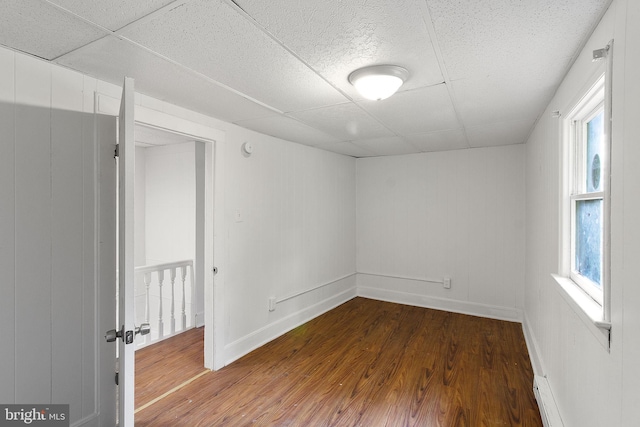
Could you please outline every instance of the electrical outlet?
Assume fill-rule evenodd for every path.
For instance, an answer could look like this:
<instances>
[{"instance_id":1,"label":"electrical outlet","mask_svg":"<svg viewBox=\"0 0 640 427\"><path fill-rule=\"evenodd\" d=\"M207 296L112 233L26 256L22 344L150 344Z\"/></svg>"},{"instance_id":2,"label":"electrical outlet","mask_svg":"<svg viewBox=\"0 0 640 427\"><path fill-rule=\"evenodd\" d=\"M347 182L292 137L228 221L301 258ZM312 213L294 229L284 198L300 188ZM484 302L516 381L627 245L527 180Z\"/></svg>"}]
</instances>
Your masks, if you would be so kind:
<instances>
[{"instance_id":1,"label":"electrical outlet","mask_svg":"<svg viewBox=\"0 0 640 427\"><path fill-rule=\"evenodd\" d=\"M451 287L451 278L449 277L445 277L443 281L443 285L445 289L450 289Z\"/></svg>"},{"instance_id":2,"label":"electrical outlet","mask_svg":"<svg viewBox=\"0 0 640 427\"><path fill-rule=\"evenodd\" d=\"M270 297L269 300L269 311L271 312L275 311L276 307L276 297Z\"/></svg>"}]
</instances>

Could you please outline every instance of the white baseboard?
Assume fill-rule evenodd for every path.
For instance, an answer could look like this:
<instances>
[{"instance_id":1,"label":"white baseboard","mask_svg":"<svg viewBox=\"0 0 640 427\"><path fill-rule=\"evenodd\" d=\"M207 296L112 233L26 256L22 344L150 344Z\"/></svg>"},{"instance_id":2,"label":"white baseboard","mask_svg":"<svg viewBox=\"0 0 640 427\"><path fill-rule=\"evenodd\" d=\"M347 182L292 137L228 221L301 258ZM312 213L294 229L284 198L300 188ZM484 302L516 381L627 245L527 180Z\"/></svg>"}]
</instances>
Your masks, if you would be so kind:
<instances>
[{"instance_id":1,"label":"white baseboard","mask_svg":"<svg viewBox=\"0 0 640 427\"><path fill-rule=\"evenodd\" d=\"M545 376L545 370L542 361L538 346L531 329L531 325L525 311L523 321L523 332L529 355L531 362L534 375L541 376Z\"/></svg>"},{"instance_id":2,"label":"white baseboard","mask_svg":"<svg viewBox=\"0 0 640 427\"><path fill-rule=\"evenodd\" d=\"M477 303L441 298L386 289L357 286L358 296L384 301L440 310L489 318L517 322L522 322L522 311L515 308L500 307Z\"/></svg>"},{"instance_id":3,"label":"white baseboard","mask_svg":"<svg viewBox=\"0 0 640 427\"><path fill-rule=\"evenodd\" d=\"M256 349L291 330L311 320L356 297L357 293L354 281L354 286L313 305L302 309L264 327L225 346L224 353L225 366Z\"/></svg>"},{"instance_id":4,"label":"white baseboard","mask_svg":"<svg viewBox=\"0 0 640 427\"><path fill-rule=\"evenodd\" d=\"M204 311L202 311L195 314L195 327L197 328L205 326L205 316Z\"/></svg>"},{"instance_id":5,"label":"white baseboard","mask_svg":"<svg viewBox=\"0 0 640 427\"><path fill-rule=\"evenodd\" d=\"M563 427L564 425L559 413L557 406L550 387L546 377L536 375L534 378L534 383L533 388L536 399L538 403L543 424L544 427Z\"/></svg>"}]
</instances>

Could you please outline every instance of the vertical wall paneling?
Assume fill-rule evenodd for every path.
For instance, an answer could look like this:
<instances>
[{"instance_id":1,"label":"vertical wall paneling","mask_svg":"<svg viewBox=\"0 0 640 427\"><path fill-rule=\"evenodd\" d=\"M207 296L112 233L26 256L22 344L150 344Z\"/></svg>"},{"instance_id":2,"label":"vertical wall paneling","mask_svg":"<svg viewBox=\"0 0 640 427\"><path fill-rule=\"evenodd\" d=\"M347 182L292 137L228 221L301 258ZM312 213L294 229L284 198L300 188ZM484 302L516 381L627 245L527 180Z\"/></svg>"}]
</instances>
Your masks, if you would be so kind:
<instances>
[{"instance_id":1,"label":"vertical wall paneling","mask_svg":"<svg viewBox=\"0 0 640 427\"><path fill-rule=\"evenodd\" d=\"M14 85L15 55L12 51L1 49L0 54L0 159L3 159L0 174L0 268L3 278L0 289L2 294L0 301L0 334L2 341L0 348L0 359L6 368L0 370L0 402L14 402L15 382L15 345L16 339L15 330L16 326L15 295L16 282L15 277L15 131L14 127L15 115L15 89Z\"/></svg>"},{"instance_id":2,"label":"vertical wall paneling","mask_svg":"<svg viewBox=\"0 0 640 427\"><path fill-rule=\"evenodd\" d=\"M355 296L355 160L350 158L261 135L234 127L228 133L225 156L225 199L228 236L229 266L226 273L224 291L227 304L225 345L226 363L284 332L346 300ZM248 140L255 146L251 156L242 153L241 145ZM279 300L274 311L269 311L269 297Z\"/></svg>"},{"instance_id":3,"label":"vertical wall paneling","mask_svg":"<svg viewBox=\"0 0 640 427\"><path fill-rule=\"evenodd\" d=\"M640 417L640 367L638 363L640 359L640 337L638 333L640 329L640 289L638 282L637 262L640 258L640 228L638 220L638 213L640 209L640 200L638 196L640 187L640 172L638 166L640 151L638 140L640 133L640 121L636 120L640 112L640 82L637 77L640 69L640 29L637 24L640 19L640 6L638 2L629 1L619 12L616 22L621 28L625 23L627 28L626 45L621 43L625 58L624 67L624 97L620 98L618 105L625 111L624 119L624 147L613 153L615 165L623 169L617 175L617 179L625 180L623 188L617 187L617 207L619 214L615 219L623 221L618 236L624 235L624 249L617 253L618 257L613 266L617 282L625 284L623 308L624 318L623 336L616 339L624 341L623 352L623 416L622 425L633 425ZM616 53L618 50L618 43L616 39Z\"/></svg>"},{"instance_id":4,"label":"vertical wall paneling","mask_svg":"<svg viewBox=\"0 0 640 427\"><path fill-rule=\"evenodd\" d=\"M15 181L20 184L15 194L16 206L16 348L16 402L22 403L35 402L49 402L51 398L51 387L42 384L49 384L52 375L51 358L51 233L51 141L50 136L51 68L45 62L21 55L16 55L15 91L16 95L15 135L16 141L15 160Z\"/></svg>"},{"instance_id":5,"label":"vertical wall paneling","mask_svg":"<svg viewBox=\"0 0 640 427\"><path fill-rule=\"evenodd\" d=\"M115 389L101 395L100 382L107 387L113 378L114 347L98 340L115 319L115 261L105 249L106 262L96 263L99 240L115 253L115 226L99 228L103 234L98 238L98 215L115 217L115 209L98 212L99 181L94 178L98 164L95 148L96 135L93 111L93 96L96 80L25 55L0 48L0 153L3 163L0 173L0 265L3 271L2 296L0 303L0 328L2 336L0 378L0 400L4 403L69 403L71 424L100 423L97 417L102 410L104 425L114 425ZM114 172L113 151L115 136L115 119L111 118L103 125L105 149L110 152L105 166ZM108 277L100 288L98 264ZM105 308L100 306L97 289L104 293ZM98 365L100 359L107 368L101 372ZM99 319L96 309L104 316Z\"/></svg>"},{"instance_id":6,"label":"vertical wall paneling","mask_svg":"<svg viewBox=\"0 0 640 427\"><path fill-rule=\"evenodd\" d=\"M507 146L482 149L463 150L415 155L357 159L357 265L359 288L365 296L377 297L515 320L520 318L521 305L516 304L516 293L522 294L524 283L524 181L524 146ZM445 276L451 277L452 289L444 289L443 284L429 281L442 281Z\"/></svg>"},{"instance_id":7,"label":"vertical wall paneling","mask_svg":"<svg viewBox=\"0 0 640 427\"><path fill-rule=\"evenodd\" d=\"M51 314L52 366L56 367L52 372L52 393L55 403L71 403L70 418L75 420L80 419L82 396L82 367L82 328L83 322L82 309L84 286L84 271L83 258L84 228L83 119L83 80L82 75L62 68L52 67L51 114L51 222L52 226L51 235Z\"/></svg>"},{"instance_id":8,"label":"vertical wall paneling","mask_svg":"<svg viewBox=\"0 0 640 427\"><path fill-rule=\"evenodd\" d=\"M109 268L108 263L96 265L95 261L99 255L97 246L100 241L99 230L97 221L99 197L99 171L94 170L99 165L96 145L98 132L94 109L96 80L84 75L83 79L82 104L82 145L83 185L82 189L83 197L82 216L83 230L82 253L82 298L81 351L81 417L85 418L100 410L95 393L99 383L98 379L99 369L98 364L100 360L97 349L96 337L102 338L104 333L107 329L100 324L98 314L102 307L99 303L98 295L100 280L98 267ZM113 164L114 160L108 157L108 164ZM112 285L115 290L115 279ZM115 348L111 348L111 352L115 352ZM115 132L115 126L111 133ZM99 307L97 312L95 306Z\"/></svg>"},{"instance_id":9,"label":"vertical wall paneling","mask_svg":"<svg viewBox=\"0 0 640 427\"><path fill-rule=\"evenodd\" d=\"M636 27L630 23L636 21L640 11L631 0L614 0L573 64L547 108L541 115L526 145L526 206L525 327L529 340L529 351L535 353L536 369L548 379L564 425L592 427L607 425L631 426L637 423L638 400L640 396L637 380L640 376L636 355L624 364L624 354L640 342L637 338L639 295L637 291L635 262L628 267L622 264L629 253L635 261L638 252L637 192L640 176L637 166L637 125L639 89L634 77L638 67L637 57L633 66L628 62L636 53L640 44ZM604 47L611 39L615 39L613 58L613 102L611 224L611 287L612 339L610 352L595 335L593 325L581 317L573 306L567 303L558 285L549 274L559 272L561 223L560 216L562 180L561 131L562 121L552 117L552 111L560 111L564 116L598 75L598 63L592 62L592 51ZM627 14L635 8L637 14Z\"/></svg>"}]
</instances>

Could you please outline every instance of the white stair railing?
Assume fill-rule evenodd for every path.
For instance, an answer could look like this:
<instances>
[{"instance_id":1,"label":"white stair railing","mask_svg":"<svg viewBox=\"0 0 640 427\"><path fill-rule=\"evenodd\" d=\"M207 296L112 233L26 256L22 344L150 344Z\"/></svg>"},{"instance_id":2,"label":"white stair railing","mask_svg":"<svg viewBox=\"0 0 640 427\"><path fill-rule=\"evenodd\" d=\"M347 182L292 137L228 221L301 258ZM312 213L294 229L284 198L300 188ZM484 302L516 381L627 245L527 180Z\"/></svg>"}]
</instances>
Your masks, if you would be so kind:
<instances>
[{"instance_id":1,"label":"white stair railing","mask_svg":"<svg viewBox=\"0 0 640 427\"><path fill-rule=\"evenodd\" d=\"M144 340L139 341L136 348L140 348L190 329L194 327L194 312L192 299L195 294L193 260L180 261L135 267L136 287L136 298L135 311L137 324L146 323L151 324L151 333L144 336ZM176 306L176 295L175 288L178 269L180 273L180 280L178 284L182 291L177 293L179 298L181 312L177 323L175 310ZM168 270L171 285L170 298L165 297L163 289L165 274ZM168 332L165 328L165 304L170 314L167 324Z\"/></svg>"}]
</instances>

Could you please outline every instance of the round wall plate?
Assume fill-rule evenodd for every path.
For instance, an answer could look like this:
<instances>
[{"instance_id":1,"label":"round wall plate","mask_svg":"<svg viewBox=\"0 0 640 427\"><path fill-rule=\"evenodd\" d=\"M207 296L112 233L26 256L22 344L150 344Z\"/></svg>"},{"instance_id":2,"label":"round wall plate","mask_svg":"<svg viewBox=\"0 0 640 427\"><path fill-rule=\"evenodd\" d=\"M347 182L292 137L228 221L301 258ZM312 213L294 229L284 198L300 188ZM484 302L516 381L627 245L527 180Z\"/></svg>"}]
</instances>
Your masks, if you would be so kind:
<instances>
[{"instance_id":1,"label":"round wall plate","mask_svg":"<svg viewBox=\"0 0 640 427\"><path fill-rule=\"evenodd\" d=\"M251 154L252 153L254 149L253 145L249 142L245 142L242 146L243 151L247 154Z\"/></svg>"}]
</instances>

